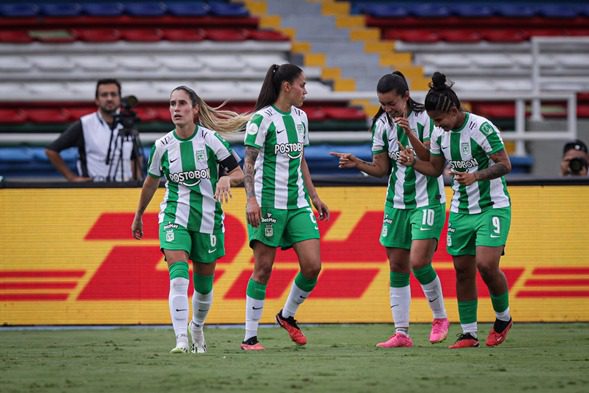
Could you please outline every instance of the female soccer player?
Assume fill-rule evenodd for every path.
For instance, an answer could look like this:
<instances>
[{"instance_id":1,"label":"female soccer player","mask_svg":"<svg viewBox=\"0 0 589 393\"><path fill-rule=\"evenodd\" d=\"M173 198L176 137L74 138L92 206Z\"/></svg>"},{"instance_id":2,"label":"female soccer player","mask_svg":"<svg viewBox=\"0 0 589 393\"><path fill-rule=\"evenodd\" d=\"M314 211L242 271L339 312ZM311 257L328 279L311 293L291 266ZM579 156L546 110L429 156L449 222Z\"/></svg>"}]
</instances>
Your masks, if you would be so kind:
<instances>
[{"instance_id":1,"label":"female soccer player","mask_svg":"<svg viewBox=\"0 0 589 393\"><path fill-rule=\"evenodd\" d=\"M445 219L445 196L442 176L425 176L398 162L399 154L399 142L404 145L415 144L417 149L424 145L412 142L417 139L425 145L419 152L425 160L429 155L427 149L433 125L423 106L411 99L407 83L401 72L396 72L382 76L377 85L377 94L381 107L373 120L372 129L373 139L372 146L373 162L366 162L349 153L331 152L339 159L339 168L356 168L372 176L382 177L390 172L380 242L385 247L390 266L390 304L396 332L387 340L376 345L381 348L412 347L414 343L408 333L411 295L410 286L410 271L414 273L428 299L434 317L429 338L430 343L439 343L447 337L449 323L447 318L440 281L432 265L432 260Z\"/></svg>"},{"instance_id":2,"label":"female soccer player","mask_svg":"<svg viewBox=\"0 0 589 393\"><path fill-rule=\"evenodd\" d=\"M509 304L507 280L499 267L500 258L504 250L510 226L511 216L510 200L504 176L511 171L511 164L498 129L488 119L462 110L460 101L443 74L435 72L425 100L425 108L437 127L432 134L429 161L416 159L412 151L406 148L401 152L401 162L428 176L440 176L448 159L451 168L453 196L448 227L447 249L454 262L459 313L462 333L450 348L454 349L480 346L477 331L477 299L476 276L477 268L489 290L496 319L486 341L486 346L496 346L504 341L512 325Z\"/></svg>"},{"instance_id":3,"label":"female soccer player","mask_svg":"<svg viewBox=\"0 0 589 393\"><path fill-rule=\"evenodd\" d=\"M143 235L142 216L157 189L162 176L166 178L166 190L159 214L159 233L160 245L168 265L170 277L169 308L177 344L170 352L175 353L189 352L187 331L189 310L187 293L189 284L188 259L193 261L194 294L192 298L193 316L190 325L193 353L202 353L207 351L203 330L204 322L212 302L213 292L213 282L216 260L225 254L222 203L231 199L231 187L240 184L243 179L243 173L229 144L215 131L230 132L240 129L246 124L248 117L233 112L210 108L192 89L181 85L171 92L169 104L170 113L175 129L156 141L151 151L146 178L144 182L138 206L132 226L133 237L140 240Z\"/></svg>"},{"instance_id":4,"label":"female soccer player","mask_svg":"<svg viewBox=\"0 0 589 393\"><path fill-rule=\"evenodd\" d=\"M257 337L258 325L262 314L267 284L270 278L277 247L287 248L293 247L298 257L301 270L295 279L285 305L276 316L277 323L285 329L296 344L305 345L307 340L298 326L294 316L298 308L309 295L315 286L321 267L318 225L309 203L309 196L322 221L329 218L329 209L320 199L314 187L304 155L304 146L309 144L307 115L301 109L306 93L304 72L293 64L271 65L267 72L255 108L255 113L247 125L245 138L244 183L247 201L246 212L250 245L253 249L255 262L253 273L248 283L246 293L246 312L245 335L240 349L247 350L264 350Z\"/></svg>"}]
</instances>

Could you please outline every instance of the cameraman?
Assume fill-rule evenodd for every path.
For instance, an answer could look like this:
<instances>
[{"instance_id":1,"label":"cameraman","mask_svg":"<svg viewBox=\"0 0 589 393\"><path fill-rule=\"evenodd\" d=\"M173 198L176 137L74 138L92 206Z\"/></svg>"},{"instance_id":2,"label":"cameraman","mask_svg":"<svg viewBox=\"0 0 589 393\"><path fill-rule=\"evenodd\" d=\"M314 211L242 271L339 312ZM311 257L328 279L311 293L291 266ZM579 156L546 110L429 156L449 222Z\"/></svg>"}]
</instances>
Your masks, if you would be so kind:
<instances>
[{"instance_id":1,"label":"cameraman","mask_svg":"<svg viewBox=\"0 0 589 393\"><path fill-rule=\"evenodd\" d=\"M573 140L575 141L568 142L564 145L562 158L560 167L562 176L572 175L573 176L587 176L588 172L588 166L589 158L587 145L579 139Z\"/></svg>"},{"instance_id":2,"label":"cameraman","mask_svg":"<svg viewBox=\"0 0 589 393\"><path fill-rule=\"evenodd\" d=\"M121 104L121 86L119 81L115 79L102 79L97 82L95 94L95 102L98 108L96 112L85 115L71 125L53 142L46 147L45 152L52 165L70 182L100 181L127 181L140 179L140 157L136 160L133 151L133 141L119 134L123 126L116 120ZM78 148L79 156L77 163L78 174L73 173L60 155L61 151L74 146Z\"/></svg>"}]
</instances>

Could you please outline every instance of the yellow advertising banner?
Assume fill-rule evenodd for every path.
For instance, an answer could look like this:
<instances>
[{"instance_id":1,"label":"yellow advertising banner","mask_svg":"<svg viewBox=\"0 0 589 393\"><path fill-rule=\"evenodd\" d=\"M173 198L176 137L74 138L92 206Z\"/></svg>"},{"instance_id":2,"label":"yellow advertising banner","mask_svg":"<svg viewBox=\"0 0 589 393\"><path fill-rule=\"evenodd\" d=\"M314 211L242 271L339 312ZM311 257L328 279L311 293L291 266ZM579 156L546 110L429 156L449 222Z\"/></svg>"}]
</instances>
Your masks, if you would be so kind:
<instances>
[{"instance_id":1,"label":"yellow advertising banner","mask_svg":"<svg viewBox=\"0 0 589 393\"><path fill-rule=\"evenodd\" d=\"M158 190L144 217L145 238L139 241L132 239L130 228L140 191L136 188L91 188L31 189L0 189L1 220L0 233L0 323L8 325L163 324L169 323L168 298L169 278L157 237L157 213L164 189ZM510 305L515 321L589 321L589 237L586 232L589 218L589 186L510 186L513 204L511 232L501 266L507 277L510 289ZM378 240L382 222L385 187L319 187L318 191L332 212L331 220L320 223L322 262L323 268L316 288L297 314L297 319L305 323L368 322L391 322L389 299L389 267L384 250ZM244 213L245 197L242 188L234 190L234 197L226 207L226 256L218 261L214 287L214 303L208 318L210 324L244 323L245 287L253 267L252 252L248 245ZM278 252L267 294L263 323L270 323L285 301L292 281L298 270L298 263L293 250ZM445 229L433 262L442 283L450 320L458 321L454 273L451 257L446 253ZM412 277L411 321L428 323L432 318L427 301L417 281ZM493 321L494 316L486 286L479 280L479 321Z\"/></svg>"}]
</instances>

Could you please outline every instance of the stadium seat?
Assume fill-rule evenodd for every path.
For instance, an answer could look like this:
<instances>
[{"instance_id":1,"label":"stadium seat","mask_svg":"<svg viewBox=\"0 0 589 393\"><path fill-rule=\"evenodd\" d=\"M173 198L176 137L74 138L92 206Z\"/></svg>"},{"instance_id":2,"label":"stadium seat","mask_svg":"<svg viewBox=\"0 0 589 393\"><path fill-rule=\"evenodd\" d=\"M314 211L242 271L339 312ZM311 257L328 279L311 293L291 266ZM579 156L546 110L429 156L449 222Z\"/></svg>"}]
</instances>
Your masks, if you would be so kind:
<instances>
[{"instance_id":1,"label":"stadium seat","mask_svg":"<svg viewBox=\"0 0 589 393\"><path fill-rule=\"evenodd\" d=\"M480 34L476 30L472 29L446 29L438 31L439 38L445 41L450 42L463 43L467 43L480 42L481 38Z\"/></svg>"},{"instance_id":2,"label":"stadium seat","mask_svg":"<svg viewBox=\"0 0 589 393\"><path fill-rule=\"evenodd\" d=\"M214 2L209 3L210 9L210 14L213 15L223 17L245 17L249 16L249 12L247 8L242 4L232 3Z\"/></svg>"},{"instance_id":3,"label":"stadium seat","mask_svg":"<svg viewBox=\"0 0 589 393\"><path fill-rule=\"evenodd\" d=\"M121 29L121 38L124 40L134 42L156 42L162 40L162 30L155 28L137 28L133 29Z\"/></svg>"},{"instance_id":4,"label":"stadium seat","mask_svg":"<svg viewBox=\"0 0 589 393\"><path fill-rule=\"evenodd\" d=\"M133 2L131 3L125 3L124 5L125 13L132 16L145 17L161 16L165 15L166 11L166 5L161 2Z\"/></svg>"},{"instance_id":5,"label":"stadium seat","mask_svg":"<svg viewBox=\"0 0 589 393\"><path fill-rule=\"evenodd\" d=\"M175 2L177 1L167 3L167 11L172 15L176 16L187 17L191 16L193 17L204 16L208 15L210 11L210 7L206 2L196 1L183 1Z\"/></svg>"},{"instance_id":6,"label":"stadium seat","mask_svg":"<svg viewBox=\"0 0 589 393\"><path fill-rule=\"evenodd\" d=\"M311 121L315 122L324 121L327 117L327 115L325 111L319 107L305 106L303 109L307 115L309 121L311 122Z\"/></svg>"},{"instance_id":7,"label":"stadium seat","mask_svg":"<svg viewBox=\"0 0 589 393\"><path fill-rule=\"evenodd\" d=\"M123 15L124 9L123 4L116 2L97 2L95 3L83 3L82 6L83 13L84 13L90 16L118 16Z\"/></svg>"},{"instance_id":8,"label":"stadium seat","mask_svg":"<svg viewBox=\"0 0 589 393\"><path fill-rule=\"evenodd\" d=\"M360 9L362 13L372 16L376 18L406 18L409 14L407 8L400 4L393 4L369 3L363 5Z\"/></svg>"},{"instance_id":9,"label":"stadium seat","mask_svg":"<svg viewBox=\"0 0 589 393\"><path fill-rule=\"evenodd\" d=\"M242 29L230 29L212 28L205 30L205 35L206 39L214 41L243 41L247 39L247 33Z\"/></svg>"},{"instance_id":10,"label":"stadium seat","mask_svg":"<svg viewBox=\"0 0 589 393\"><path fill-rule=\"evenodd\" d=\"M152 108L153 107L139 105L135 108L133 108L133 110L137 115L141 121L142 122L152 122L158 120L159 120L159 112ZM169 119L169 114L168 117Z\"/></svg>"},{"instance_id":11,"label":"stadium seat","mask_svg":"<svg viewBox=\"0 0 589 393\"><path fill-rule=\"evenodd\" d=\"M282 56L277 54L275 55L260 55L242 56L245 62L249 68L256 72L259 72L261 76L267 71L270 65L275 64L282 64L286 62L286 59Z\"/></svg>"},{"instance_id":12,"label":"stadium seat","mask_svg":"<svg viewBox=\"0 0 589 393\"><path fill-rule=\"evenodd\" d=\"M78 16L82 14L82 8L80 4L73 2L75 3L50 3L41 5L41 14L46 16L57 17L73 17Z\"/></svg>"},{"instance_id":13,"label":"stadium seat","mask_svg":"<svg viewBox=\"0 0 589 393\"><path fill-rule=\"evenodd\" d=\"M353 121L362 120L366 120L367 117L363 110L357 108L351 107L327 107L322 109L325 113L327 118L337 120L348 120Z\"/></svg>"},{"instance_id":14,"label":"stadium seat","mask_svg":"<svg viewBox=\"0 0 589 393\"><path fill-rule=\"evenodd\" d=\"M27 118L32 122L37 123L45 123L49 124L64 123L68 122L70 117L68 112L64 109L60 108L28 108L26 111Z\"/></svg>"},{"instance_id":15,"label":"stadium seat","mask_svg":"<svg viewBox=\"0 0 589 393\"><path fill-rule=\"evenodd\" d=\"M0 33L0 43L14 43L23 44L32 42L34 38L32 38L27 31L21 30L2 30Z\"/></svg>"},{"instance_id":16,"label":"stadium seat","mask_svg":"<svg viewBox=\"0 0 589 393\"><path fill-rule=\"evenodd\" d=\"M203 67L204 65L202 61L196 56L186 55L170 55L168 56L163 56L158 58L159 62L168 70L173 72L180 71L193 71Z\"/></svg>"},{"instance_id":17,"label":"stadium seat","mask_svg":"<svg viewBox=\"0 0 589 393\"><path fill-rule=\"evenodd\" d=\"M437 4L425 3L420 4L414 4L408 5L408 10L411 15L422 18L444 18L450 16L450 10L445 5Z\"/></svg>"},{"instance_id":18,"label":"stadium seat","mask_svg":"<svg viewBox=\"0 0 589 393\"><path fill-rule=\"evenodd\" d=\"M403 41L415 43L434 43L440 41L440 37L436 32L428 30L423 29L413 30L406 30L388 29L385 38L390 39L397 39ZM388 34L390 32L392 36Z\"/></svg>"},{"instance_id":19,"label":"stadium seat","mask_svg":"<svg viewBox=\"0 0 589 393\"><path fill-rule=\"evenodd\" d=\"M83 56L76 56L73 60L74 63L81 68L81 70L88 72L116 72L119 66L112 56L108 55L85 55Z\"/></svg>"},{"instance_id":20,"label":"stadium seat","mask_svg":"<svg viewBox=\"0 0 589 393\"><path fill-rule=\"evenodd\" d=\"M142 54L123 54L112 59L119 65L119 69L123 70L142 71L152 71L157 70L161 68L161 66L155 57Z\"/></svg>"},{"instance_id":21,"label":"stadium seat","mask_svg":"<svg viewBox=\"0 0 589 393\"><path fill-rule=\"evenodd\" d=\"M10 3L6 4L2 3L4 4L0 4L0 15L7 17L33 17L37 16L40 10L39 6L35 4L27 3Z\"/></svg>"},{"instance_id":22,"label":"stadium seat","mask_svg":"<svg viewBox=\"0 0 589 393\"><path fill-rule=\"evenodd\" d=\"M75 42L76 38L74 34L69 31L65 29L57 29L55 30L41 30L29 31L29 35L36 40L41 42L48 43L70 43Z\"/></svg>"},{"instance_id":23,"label":"stadium seat","mask_svg":"<svg viewBox=\"0 0 589 393\"><path fill-rule=\"evenodd\" d=\"M538 9L532 4L522 4L503 2L498 2L494 4L497 13L501 16L513 18L530 18L536 15Z\"/></svg>"},{"instance_id":24,"label":"stadium seat","mask_svg":"<svg viewBox=\"0 0 589 393\"><path fill-rule=\"evenodd\" d=\"M14 73L30 72L32 68L32 65L27 57L23 56L9 56L5 57L0 57L0 73L8 73L6 74ZM3 77L8 77L9 75L4 74Z\"/></svg>"},{"instance_id":25,"label":"stadium seat","mask_svg":"<svg viewBox=\"0 0 589 393\"><path fill-rule=\"evenodd\" d=\"M248 30L247 38L258 41L289 41L291 38L281 32L272 30Z\"/></svg>"},{"instance_id":26,"label":"stadium seat","mask_svg":"<svg viewBox=\"0 0 589 393\"><path fill-rule=\"evenodd\" d=\"M483 18L493 16L495 12L494 8L483 4L478 4L464 3L458 2L453 4L449 5L451 13L457 15L461 17L470 18Z\"/></svg>"},{"instance_id":27,"label":"stadium seat","mask_svg":"<svg viewBox=\"0 0 589 393\"><path fill-rule=\"evenodd\" d=\"M162 29L162 38L169 41L184 41L195 42L202 41L205 37L205 32L201 29L189 28L191 29Z\"/></svg>"},{"instance_id":28,"label":"stadium seat","mask_svg":"<svg viewBox=\"0 0 589 393\"><path fill-rule=\"evenodd\" d=\"M21 109L0 108L0 124L20 124L25 123L27 119L25 111Z\"/></svg>"},{"instance_id":29,"label":"stadium seat","mask_svg":"<svg viewBox=\"0 0 589 393\"><path fill-rule=\"evenodd\" d=\"M576 8L567 4L538 4L537 7L539 15L545 16L551 18L574 18L579 15Z\"/></svg>"},{"instance_id":30,"label":"stadium seat","mask_svg":"<svg viewBox=\"0 0 589 393\"><path fill-rule=\"evenodd\" d=\"M69 58L65 56L37 55L38 56L31 57L30 60L33 66L41 72L61 72L68 73L74 70L76 66L75 64L71 62Z\"/></svg>"},{"instance_id":31,"label":"stadium seat","mask_svg":"<svg viewBox=\"0 0 589 393\"><path fill-rule=\"evenodd\" d=\"M513 43L522 42L528 39L528 35L524 32L518 29L505 29L499 30L491 29L487 29L480 32L483 39L490 42L507 43Z\"/></svg>"},{"instance_id":32,"label":"stadium seat","mask_svg":"<svg viewBox=\"0 0 589 393\"><path fill-rule=\"evenodd\" d=\"M110 42L114 42L118 41L121 37L120 31L114 28L92 28L88 29L83 28L79 29L74 29L72 30L78 40L89 42L101 43Z\"/></svg>"},{"instance_id":33,"label":"stadium seat","mask_svg":"<svg viewBox=\"0 0 589 393\"><path fill-rule=\"evenodd\" d=\"M216 54L212 54L201 58L202 61L209 69L217 71L230 71L239 72L243 70L244 66L243 62L239 55L230 55Z\"/></svg>"},{"instance_id":34,"label":"stadium seat","mask_svg":"<svg viewBox=\"0 0 589 393\"><path fill-rule=\"evenodd\" d=\"M82 116L95 112L96 112L97 108L88 106L89 107L69 107L67 108L67 112L69 116L68 120L71 122L79 120Z\"/></svg>"}]
</instances>

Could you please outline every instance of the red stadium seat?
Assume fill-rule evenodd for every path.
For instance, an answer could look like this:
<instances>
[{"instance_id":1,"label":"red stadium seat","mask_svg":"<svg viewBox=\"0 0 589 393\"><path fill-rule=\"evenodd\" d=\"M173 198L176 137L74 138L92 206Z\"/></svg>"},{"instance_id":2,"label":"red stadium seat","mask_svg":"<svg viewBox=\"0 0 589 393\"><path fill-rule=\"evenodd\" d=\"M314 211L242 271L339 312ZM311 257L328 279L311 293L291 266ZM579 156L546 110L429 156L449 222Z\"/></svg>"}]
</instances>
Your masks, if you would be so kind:
<instances>
[{"instance_id":1,"label":"red stadium seat","mask_svg":"<svg viewBox=\"0 0 589 393\"><path fill-rule=\"evenodd\" d=\"M170 111L168 106L157 106L159 107L154 107L153 109L156 113L156 120L166 122L171 122L171 118Z\"/></svg>"},{"instance_id":2,"label":"red stadium seat","mask_svg":"<svg viewBox=\"0 0 589 393\"><path fill-rule=\"evenodd\" d=\"M363 110L357 108L351 107L333 107L329 108L323 108L327 118L335 120L348 120L352 121L365 120L368 118L367 117Z\"/></svg>"},{"instance_id":3,"label":"red stadium seat","mask_svg":"<svg viewBox=\"0 0 589 393\"><path fill-rule=\"evenodd\" d=\"M248 32L248 38L253 40L262 41L290 41L290 37L278 31L268 30L252 30Z\"/></svg>"},{"instance_id":4,"label":"red stadium seat","mask_svg":"<svg viewBox=\"0 0 589 393\"><path fill-rule=\"evenodd\" d=\"M440 39L449 42L466 43L470 43L477 42L481 41L481 37L479 33L475 30L471 29L457 29L455 30L441 30L438 32Z\"/></svg>"},{"instance_id":5,"label":"red stadium seat","mask_svg":"<svg viewBox=\"0 0 589 393\"><path fill-rule=\"evenodd\" d=\"M410 42L419 43L432 43L440 41L440 36L435 32L429 30L421 29L388 29L384 34L383 38L388 39L393 39Z\"/></svg>"},{"instance_id":6,"label":"red stadium seat","mask_svg":"<svg viewBox=\"0 0 589 393\"><path fill-rule=\"evenodd\" d=\"M206 29L205 31L206 39L214 41L233 41L231 42L239 41L243 41L247 39L247 33L242 29Z\"/></svg>"},{"instance_id":7,"label":"red stadium seat","mask_svg":"<svg viewBox=\"0 0 589 393\"><path fill-rule=\"evenodd\" d=\"M513 43L522 42L528 39L529 37L526 33L518 29L500 29L502 30L494 29L489 29L481 31L481 35L484 40L491 42L509 43Z\"/></svg>"},{"instance_id":8,"label":"red stadium seat","mask_svg":"<svg viewBox=\"0 0 589 393\"><path fill-rule=\"evenodd\" d=\"M74 121L78 120L83 116L91 113L96 112L97 108L95 107L89 106L87 107L69 107L68 106L67 111L69 115L69 119L70 121Z\"/></svg>"},{"instance_id":9,"label":"red stadium seat","mask_svg":"<svg viewBox=\"0 0 589 393\"><path fill-rule=\"evenodd\" d=\"M530 37L535 36L564 36L568 35L566 30L563 28L524 28L525 33Z\"/></svg>"},{"instance_id":10,"label":"red stadium seat","mask_svg":"<svg viewBox=\"0 0 589 393\"><path fill-rule=\"evenodd\" d=\"M26 122L27 118L25 111L18 109L6 109L0 108L0 124L21 124Z\"/></svg>"},{"instance_id":11,"label":"red stadium seat","mask_svg":"<svg viewBox=\"0 0 589 393\"><path fill-rule=\"evenodd\" d=\"M506 103L500 102L488 103L483 102L481 103L472 103L472 111L486 117L498 119L515 119L515 105L512 103Z\"/></svg>"},{"instance_id":12,"label":"red stadium seat","mask_svg":"<svg viewBox=\"0 0 589 393\"><path fill-rule=\"evenodd\" d=\"M4 30L0 32L0 43L19 43L23 44L32 42L33 38L29 34L27 31L21 30Z\"/></svg>"},{"instance_id":13,"label":"red stadium seat","mask_svg":"<svg viewBox=\"0 0 589 393\"><path fill-rule=\"evenodd\" d=\"M133 108L133 110L137 115L142 122L150 122L154 121L159 120L159 115L158 111L154 108L150 107L145 107L139 106L135 108Z\"/></svg>"},{"instance_id":14,"label":"red stadium seat","mask_svg":"<svg viewBox=\"0 0 589 393\"><path fill-rule=\"evenodd\" d=\"M93 28L91 29L74 29L73 31L79 40L89 42L113 42L118 41L121 37L121 33L117 29L111 28Z\"/></svg>"},{"instance_id":15,"label":"red stadium seat","mask_svg":"<svg viewBox=\"0 0 589 393\"><path fill-rule=\"evenodd\" d=\"M68 111L64 109L60 108L32 108L26 110L26 114L29 120L34 123L49 123L53 124L66 123L69 121L70 117Z\"/></svg>"},{"instance_id":16,"label":"red stadium seat","mask_svg":"<svg viewBox=\"0 0 589 393\"><path fill-rule=\"evenodd\" d=\"M29 31L29 35L35 39L42 42L49 43L70 43L76 41L76 36L71 32L65 29L59 29L55 30L35 30Z\"/></svg>"},{"instance_id":17,"label":"red stadium seat","mask_svg":"<svg viewBox=\"0 0 589 393\"><path fill-rule=\"evenodd\" d=\"M205 35L204 31L201 29L162 29L162 38L169 41L186 41L195 42L204 40Z\"/></svg>"},{"instance_id":18,"label":"red stadium seat","mask_svg":"<svg viewBox=\"0 0 589 393\"><path fill-rule=\"evenodd\" d=\"M318 107L308 107L306 106L303 108L308 117L309 122L310 121L322 121L326 120L327 116L326 112L322 109Z\"/></svg>"},{"instance_id":19,"label":"red stadium seat","mask_svg":"<svg viewBox=\"0 0 589 393\"><path fill-rule=\"evenodd\" d=\"M138 42L156 42L162 40L162 33L160 29L152 28L139 28L135 29L121 29L121 38L127 41Z\"/></svg>"}]
</instances>

